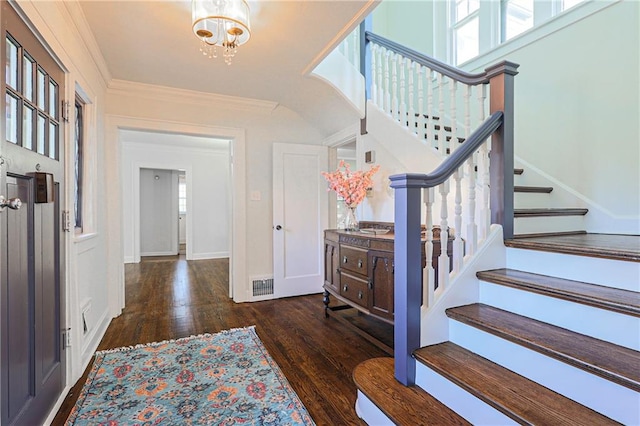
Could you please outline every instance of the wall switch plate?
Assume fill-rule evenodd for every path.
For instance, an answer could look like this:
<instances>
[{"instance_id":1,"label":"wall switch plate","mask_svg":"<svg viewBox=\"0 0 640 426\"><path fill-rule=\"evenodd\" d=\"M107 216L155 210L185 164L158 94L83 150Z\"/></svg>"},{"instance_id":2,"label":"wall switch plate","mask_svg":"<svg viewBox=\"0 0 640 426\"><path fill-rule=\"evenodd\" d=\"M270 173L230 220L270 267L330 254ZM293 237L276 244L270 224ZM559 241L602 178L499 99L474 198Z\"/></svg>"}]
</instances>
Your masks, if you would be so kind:
<instances>
[{"instance_id":1,"label":"wall switch plate","mask_svg":"<svg viewBox=\"0 0 640 426\"><path fill-rule=\"evenodd\" d=\"M253 201L261 201L261 192L256 190L250 192L250 200Z\"/></svg>"}]
</instances>

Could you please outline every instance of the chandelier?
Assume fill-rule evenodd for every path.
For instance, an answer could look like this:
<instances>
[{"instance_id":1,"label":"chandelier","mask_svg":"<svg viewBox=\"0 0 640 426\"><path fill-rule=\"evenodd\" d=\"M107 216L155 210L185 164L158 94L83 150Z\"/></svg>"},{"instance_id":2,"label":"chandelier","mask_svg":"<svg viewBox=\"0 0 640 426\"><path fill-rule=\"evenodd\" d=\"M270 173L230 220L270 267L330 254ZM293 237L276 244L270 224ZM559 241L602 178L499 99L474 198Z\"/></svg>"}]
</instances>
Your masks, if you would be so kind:
<instances>
[{"instance_id":1,"label":"chandelier","mask_svg":"<svg viewBox=\"0 0 640 426\"><path fill-rule=\"evenodd\" d=\"M238 47L248 41L250 37L249 8L246 0L192 0L192 14L193 30L195 34L201 41L200 51L211 59L218 56L217 47L221 48L225 63L230 64L237 51Z\"/></svg>"}]
</instances>

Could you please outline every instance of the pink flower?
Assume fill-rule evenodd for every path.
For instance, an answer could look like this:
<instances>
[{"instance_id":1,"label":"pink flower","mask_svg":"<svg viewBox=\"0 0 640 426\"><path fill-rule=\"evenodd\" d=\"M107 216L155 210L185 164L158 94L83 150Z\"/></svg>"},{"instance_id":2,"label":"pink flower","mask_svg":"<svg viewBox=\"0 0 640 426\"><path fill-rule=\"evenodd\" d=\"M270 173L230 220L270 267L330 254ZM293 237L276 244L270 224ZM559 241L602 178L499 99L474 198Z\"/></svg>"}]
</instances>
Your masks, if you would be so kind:
<instances>
[{"instance_id":1,"label":"pink flower","mask_svg":"<svg viewBox=\"0 0 640 426\"><path fill-rule=\"evenodd\" d=\"M329 183L329 190L334 190L339 196L343 198L346 204L350 207L355 207L365 198L367 189L373 186L372 176L379 170L380 166L372 166L367 172L359 171L352 172L349 165L341 160L336 171L332 173L322 172L322 174Z\"/></svg>"}]
</instances>

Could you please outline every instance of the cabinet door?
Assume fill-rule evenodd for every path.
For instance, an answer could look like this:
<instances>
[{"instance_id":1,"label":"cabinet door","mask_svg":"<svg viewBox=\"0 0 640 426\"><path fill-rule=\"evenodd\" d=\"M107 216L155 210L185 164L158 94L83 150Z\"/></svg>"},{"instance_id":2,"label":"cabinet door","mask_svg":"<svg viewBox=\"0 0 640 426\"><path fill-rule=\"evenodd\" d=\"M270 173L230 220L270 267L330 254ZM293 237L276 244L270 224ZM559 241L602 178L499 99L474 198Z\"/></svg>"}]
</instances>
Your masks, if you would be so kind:
<instances>
[{"instance_id":1,"label":"cabinet door","mask_svg":"<svg viewBox=\"0 0 640 426\"><path fill-rule=\"evenodd\" d=\"M325 285L338 292L340 285L340 279L339 268L340 262L338 244L329 240L325 240L324 248L325 262L325 274L324 279Z\"/></svg>"},{"instance_id":2,"label":"cabinet door","mask_svg":"<svg viewBox=\"0 0 640 426\"><path fill-rule=\"evenodd\" d=\"M369 309L371 314L388 319L393 320L394 304L394 264L393 253L371 250L368 254L368 263L369 269L368 271L370 292L369 303Z\"/></svg>"}]
</instances>

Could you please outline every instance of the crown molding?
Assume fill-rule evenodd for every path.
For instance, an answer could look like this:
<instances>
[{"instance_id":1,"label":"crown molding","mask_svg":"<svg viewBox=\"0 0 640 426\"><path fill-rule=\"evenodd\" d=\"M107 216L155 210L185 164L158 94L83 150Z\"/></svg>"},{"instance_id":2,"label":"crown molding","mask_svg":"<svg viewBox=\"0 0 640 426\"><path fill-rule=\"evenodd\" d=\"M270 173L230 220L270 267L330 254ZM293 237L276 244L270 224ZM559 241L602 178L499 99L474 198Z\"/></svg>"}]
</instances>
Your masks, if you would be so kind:
<instances>
[{"instance_id":1,"label":"crown molding","mask_svg":"<svg viewBox=\"0 0 640 426\"><path fill-rule=\"evenodd\" d=\"M60 10L68 21L75 29L83 46L97 69L104 83L104 88L108 87L109 82L113 79L93 33L90 28L85 15L78 1L74 0L70 1L57 2Z\"/></svg>"},{"instance_id":2,"label":"crown molding","mask_svg":"<svg viewBox=\"0 0 640 426\"><path fill-rule=\"evenodd\" d=\"M368 0L367 2L354 16L331 40L313 59L302 71L302 75L309 75L323 59L327 56L361 23L373 10L382 0Z\"/></svg>"},{"instance_id":3,"label":"crown molding","mask_svg":"<svg viewBox=\"0 0 640 426\"><path fill-rule=\"evenodd\" d=\"M211 107L213 103L223 105L225 109L231 109L265 114L269 114L278 106L277 102L238 97L176 88L122 80L117 79L113 79L109 82L107 92L108 94L140 97L153 100L170 102L175 103L187 103Z\"/></svg>"}]
</instances>

